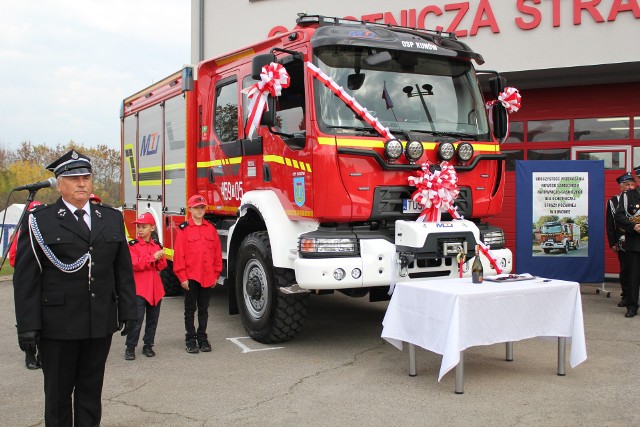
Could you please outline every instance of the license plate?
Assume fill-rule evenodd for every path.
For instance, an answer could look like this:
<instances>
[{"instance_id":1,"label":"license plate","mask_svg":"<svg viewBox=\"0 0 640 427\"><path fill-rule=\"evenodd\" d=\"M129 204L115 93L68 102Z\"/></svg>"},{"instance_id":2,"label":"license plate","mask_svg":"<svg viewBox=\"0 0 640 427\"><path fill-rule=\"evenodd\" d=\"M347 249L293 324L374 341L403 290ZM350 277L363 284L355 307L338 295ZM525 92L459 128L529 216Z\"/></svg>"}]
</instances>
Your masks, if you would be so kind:
<instances>
[{"instance_id":1,"label":"license plate","mask_svg":"<svg viewBox=\"0 0 640 427\"><path fill-rule=\"evenodd\" d=\"M423 208L422 206L411 199L404 199L403 202L403 213L418 213L422 212Z\"/></svg>"}]
</instances>

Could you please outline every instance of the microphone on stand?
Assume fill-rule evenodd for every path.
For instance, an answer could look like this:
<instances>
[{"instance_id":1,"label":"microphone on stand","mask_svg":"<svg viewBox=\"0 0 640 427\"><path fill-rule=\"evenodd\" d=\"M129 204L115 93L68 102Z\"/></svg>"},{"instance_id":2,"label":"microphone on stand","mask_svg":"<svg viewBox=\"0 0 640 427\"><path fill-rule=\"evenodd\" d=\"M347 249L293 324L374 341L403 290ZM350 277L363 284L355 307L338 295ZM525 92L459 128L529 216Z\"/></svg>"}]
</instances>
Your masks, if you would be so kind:
<instances>
[{"instance_id":1,"label":"microphone on stand","mask_svg":"<svg viewBox=\"0 0 640 427\"><path fill-rule=\"evenodd\" d=\"M57 186L57 179L52 177L44 181L34 183L16 187L13 191L21 191L23 190L36 191L43 188L53 187Z\"/></svg>"}]
</instances>

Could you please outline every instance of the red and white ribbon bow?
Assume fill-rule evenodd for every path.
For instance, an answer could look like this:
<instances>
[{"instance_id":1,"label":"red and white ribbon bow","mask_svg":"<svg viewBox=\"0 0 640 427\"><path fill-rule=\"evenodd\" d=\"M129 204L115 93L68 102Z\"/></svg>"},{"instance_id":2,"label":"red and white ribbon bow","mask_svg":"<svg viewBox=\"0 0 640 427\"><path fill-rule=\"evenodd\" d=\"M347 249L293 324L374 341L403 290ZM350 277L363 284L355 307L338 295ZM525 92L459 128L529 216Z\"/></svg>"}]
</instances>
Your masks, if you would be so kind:
<instances>
[{"instance_id":1,"label":"red and white ribbon bow","mask_svg":"<svg viewBox=\"0 0 640 427\"><path fill-rule=\"evenodd\" d=\"M290 78L285 68L279 63L272 62L262 68L260 76L262 81L256 83L241 92L247 93L250 100L249 109L249 116L246 123L245 132L246 138L250 139L260 123L261 117L266 107L268 112L267 97L270 95L274 97L280 96L283 88L289 87L290 83Z\"/></svg>"},{"instance_id":2,"label":"red and white ribbon bow","mask_svg":"<svg viewBox=\"0 0 640 427\"><path fill-rule=\"evenodd\" d=\"M518 111L521 107L521 96L519 90L513 87L506 87L503 92L500 93L497 100L489 101L486 104L487 109L489 109L495 104L499 102L504 106L508 113L514 113Z\"/></svg>"},{"instance_id":3,"label":"red and white ribbon bow","mask_svg":"<svg viewBox=\"0 0 640 427\"><path fill-rule=\"evenodd\" d=\"M444 160L440 165L440 169L431 171L429 162L426 162L421 165L421 171L418 171L418 176L412 176L408 177L409 184L416 187L416 191L412 195L412 200L424 207L417 221L436 222L440 221L441 211L446 210L453 209L453 204L459 193L457 185L457 174L454 167Z\"/></svg>"}]
</instances>

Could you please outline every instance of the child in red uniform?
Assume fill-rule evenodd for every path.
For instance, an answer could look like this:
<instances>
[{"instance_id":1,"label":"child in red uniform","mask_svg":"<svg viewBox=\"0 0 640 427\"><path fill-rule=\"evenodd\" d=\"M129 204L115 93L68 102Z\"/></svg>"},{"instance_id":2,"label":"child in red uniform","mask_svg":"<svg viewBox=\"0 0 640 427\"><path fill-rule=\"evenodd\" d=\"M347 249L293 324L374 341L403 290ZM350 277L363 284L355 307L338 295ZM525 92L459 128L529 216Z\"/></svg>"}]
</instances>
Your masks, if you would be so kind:
<instances>
[{"instance_id":1,"label":"child in red uniform","mask_svg":"<svg viewBox=\"0 0 640 427\"><path fill-rule=\"evenodd\" d=\"M179 230L175 237L173 266L174 272L185 291L185 309L186 349L187 353L210 352L211 348L206 331L208 319L208 309L211 289L215 284L222 271L222 263L221 246L217 230L211 223L204 219L207 203L204 197L195 194L188 201L188 206L191 218L179 226ZM194 321L196 306L198 313L198 328L196 332Z\"/></svg>"},{"instance_id":2,"label":"child in red uniform","mask_svg":"<svg viewBox=\"0 0 640 427\"><path fill-rule=\"evenodd\" d=\"M146 313L146 321L142 353L148 357L156 356L153 348L155 335L160 311L161 300L165 293L161 280L158 273L167 267L167 261L161 245L158 241L151 239L151 235L155 228L155 221L151 213L142 213L136 221L137 239L129 242L129 247L133 266L136 289L137 323L127 336L126 341L125 360L135 360L135 347L137 346L143 321Z\"/></svg>"}]
</instances>

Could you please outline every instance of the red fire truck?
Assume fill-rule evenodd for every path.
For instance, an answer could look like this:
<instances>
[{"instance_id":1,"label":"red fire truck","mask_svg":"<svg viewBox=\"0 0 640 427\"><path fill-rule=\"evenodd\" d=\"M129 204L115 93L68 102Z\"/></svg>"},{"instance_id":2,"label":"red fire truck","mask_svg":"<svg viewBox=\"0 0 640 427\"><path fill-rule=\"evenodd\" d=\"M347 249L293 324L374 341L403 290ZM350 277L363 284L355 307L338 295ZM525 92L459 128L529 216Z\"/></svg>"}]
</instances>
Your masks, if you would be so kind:
<instances>
[{"instance_id":1,"label":"red fire truck","mask_svg":"<svg viewBox=\"0 0 640 427\"><path fill-rule=\"evenodd\" d=\"M488 244L504 272L511 272L511 252L505 248L503 231L482 221L501 211L505 156L499 151L499 140L505 137L508 119L504 108L498 103L488 118L479 82L483 77L496 98L505 82L495 71L475 71L472 61L482 65L484 59L450 33L420 30L303 14L292 31L186 68L123 100L121 112L124 217L130 236L135 232L132 222L139 213L149 211L157 218L159 236L171 259L174 235L186 217L186 199L193 194L203 195L209 202L206 216L218 229L222 243L225 269L219 282L228 286L230 314L239 313L249 335L259 342L280 342L293 338L302 328L310 295L339 291L354 297L369 295L372 301L388 299L389 286L400 280L459 277L459 255L467 259L461 268L467 276L477 240ZM407 181L427 161L435 165L447 160L457 171L460 194L455 204L464 220L452 220L445 212L441 222L416 223L421 208L410 201L414 189ZM283 65L291 81L278 97L270 96L258 129L251 138L245 131L249 101L245 90L259 81L262 67L274 63ZM395 139L386 139L308 71L311 63L362 105ZM180 288L169 267L162 275L169 292ZM485 275L492 271L485 259Z\"/></svg>"}]
</instances>

